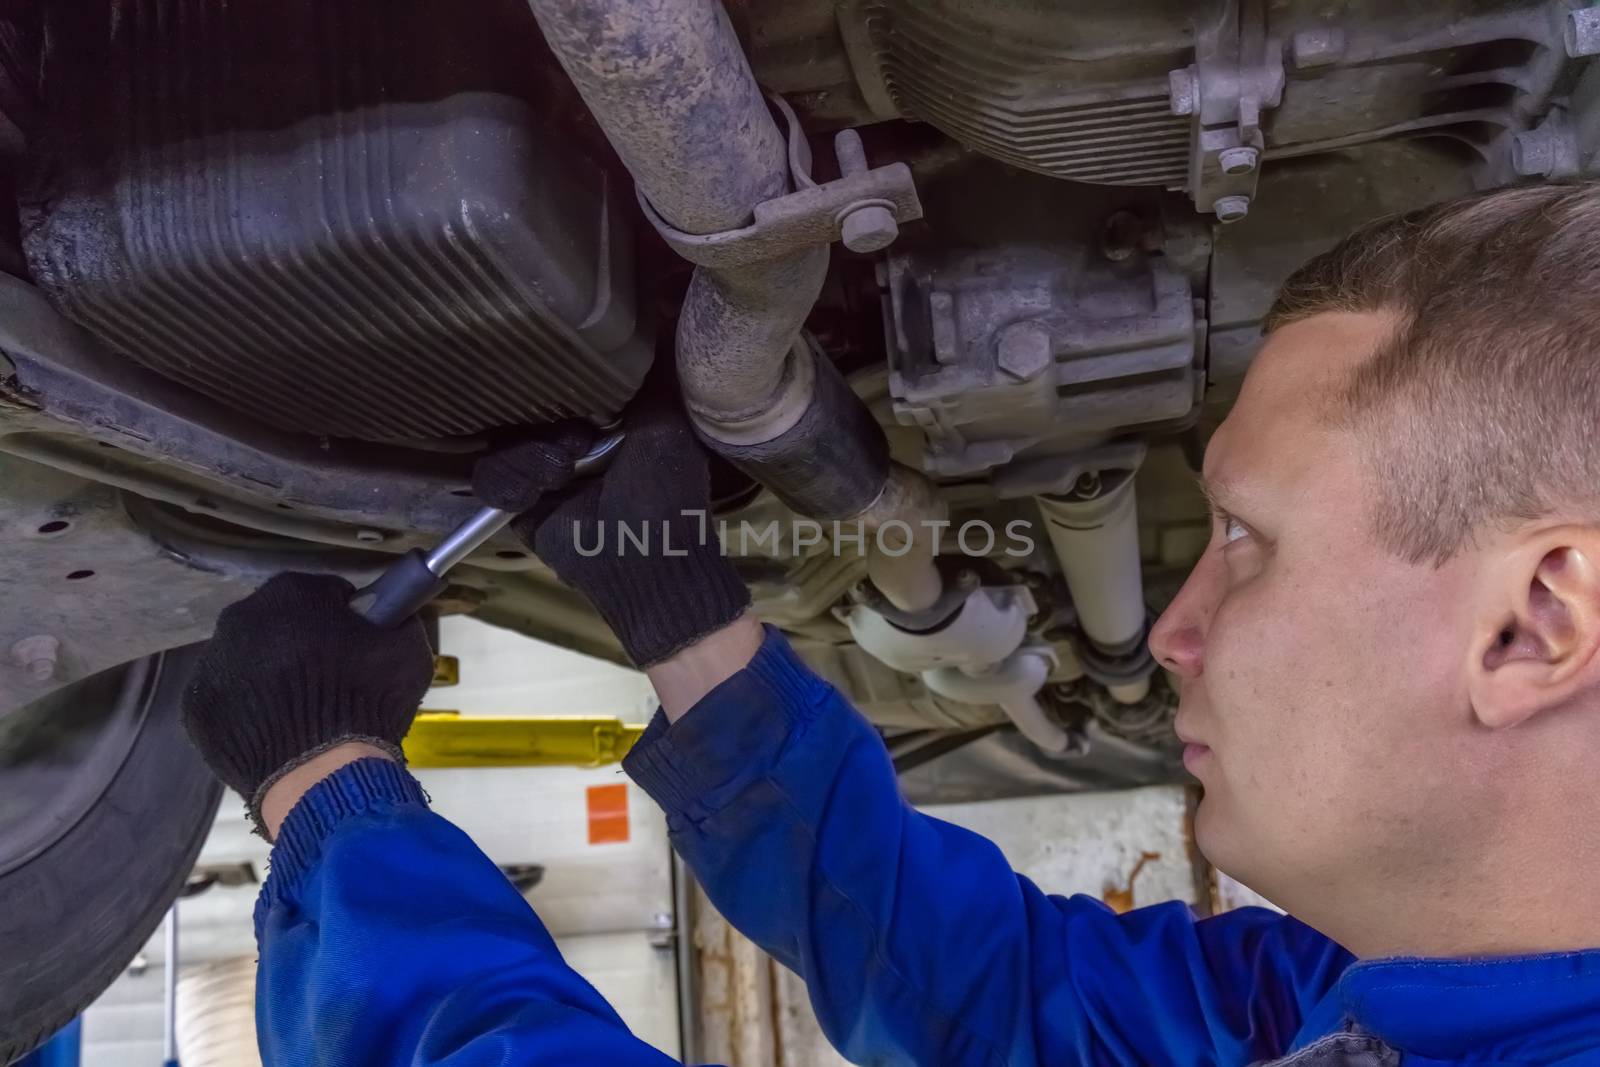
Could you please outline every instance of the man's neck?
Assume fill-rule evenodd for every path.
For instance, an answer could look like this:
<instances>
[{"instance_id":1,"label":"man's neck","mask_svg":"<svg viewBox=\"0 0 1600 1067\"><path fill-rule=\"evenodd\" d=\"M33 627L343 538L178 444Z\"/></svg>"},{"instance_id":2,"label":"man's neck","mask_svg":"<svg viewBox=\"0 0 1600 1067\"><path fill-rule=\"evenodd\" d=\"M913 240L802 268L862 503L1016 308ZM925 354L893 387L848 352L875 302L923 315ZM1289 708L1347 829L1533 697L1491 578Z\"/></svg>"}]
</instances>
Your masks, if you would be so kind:
<instances>
[{"instance_id":1,"label":"man's neck","mask_svg":"<svg viewBox=\"0 0 1600 1067\"><path fill-rule=\"evenodd\" d=\"M1400 957L1461 958L1539 954L1600 948L1600 865L1585 864L1586 855L1550 854L1541 859L1517 853L1489 866L1480 874L1465 874L1455 881L1399 892L1378 882L1364 909L1346 907L1356 893L1346 894L1336 912L1316 906L1294 912L1361 958ZM1578 853L1593 852L1587 845L1579 845Z\"/></svg>"}]
</instances>

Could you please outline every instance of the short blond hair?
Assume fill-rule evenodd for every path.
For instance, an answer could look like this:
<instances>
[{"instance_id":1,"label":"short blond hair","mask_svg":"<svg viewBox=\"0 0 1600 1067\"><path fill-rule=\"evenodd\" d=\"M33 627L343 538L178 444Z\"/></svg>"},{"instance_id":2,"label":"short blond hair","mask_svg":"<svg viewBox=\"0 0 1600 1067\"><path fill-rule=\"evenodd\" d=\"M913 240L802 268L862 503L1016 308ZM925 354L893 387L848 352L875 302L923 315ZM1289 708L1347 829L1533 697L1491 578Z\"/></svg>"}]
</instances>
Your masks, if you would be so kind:
<instances>
[{"instance_id":1,"label":"short blond hair","mask_svg":"<svg viewBox=\"0 0 1600 1067\"><path fill-rule=\"evenodd\" d=\"M1600 182L1521 186L1457 200L1373 222L1299 268L1284 284L1264 322L1265 331L1325 311L1386 311L1396 315L1396 327L1374 355L1359 366L1334 404L1335 418L1358 432L1378 485L1372 512L1379 539L1408 560L1439 564L1454 556L1484 525L1572 513L1600 518Z\"/></svg>"}]
</instances>

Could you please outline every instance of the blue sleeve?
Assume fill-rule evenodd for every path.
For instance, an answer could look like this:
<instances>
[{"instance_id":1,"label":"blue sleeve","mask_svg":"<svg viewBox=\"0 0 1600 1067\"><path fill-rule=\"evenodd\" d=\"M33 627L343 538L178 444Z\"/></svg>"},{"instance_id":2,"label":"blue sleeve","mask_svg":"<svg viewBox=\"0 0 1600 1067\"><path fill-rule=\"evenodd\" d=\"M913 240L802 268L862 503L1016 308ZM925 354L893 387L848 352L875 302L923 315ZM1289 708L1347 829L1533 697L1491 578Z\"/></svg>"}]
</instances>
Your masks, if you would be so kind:
<instances>
[{"instance_id":1,"label":"blue sleeve","mask_svg":"<svg viewBox=\"0 0 1600 1067\"><path fill-rule=\"evenodd\" d=\"M809 671L774 630L754 659L670 727L659 715L624 762L630 774L665 808L674 844L729 922L804 979L823 1030L843 1055L859 1063L944 1065L1241 1064L1286 1052L1309 1012L1351 959L1343 950L1302 924L1263 909L1246 909L1201 922L1181 903L1160 904L1119 916L1091 897L1050 897L1011 870L996 846L978 835L917 812L902 800L890 761L876 732L839 694Z\"/></svg>"},{"instance_id":2,"label":"blue sleeve","mask_svg":"<svg viewBox=\"0 0 1600 1067\"><path fill-rule=\"evenodd\" d=\"M548 932L518 891L458 828L428 810L422 789L404 769L385 759L368 759L347 765L309 790L286 818L273 851L271 873L256 905L255 923L259 949L257 1020L262 1057L267 1064L361 1064L445 1067L603 1063L627 1067L659 1067L676 1062L632 1036L615 1012L589 984L565 964Z\"/></svg>"}]
</instances>

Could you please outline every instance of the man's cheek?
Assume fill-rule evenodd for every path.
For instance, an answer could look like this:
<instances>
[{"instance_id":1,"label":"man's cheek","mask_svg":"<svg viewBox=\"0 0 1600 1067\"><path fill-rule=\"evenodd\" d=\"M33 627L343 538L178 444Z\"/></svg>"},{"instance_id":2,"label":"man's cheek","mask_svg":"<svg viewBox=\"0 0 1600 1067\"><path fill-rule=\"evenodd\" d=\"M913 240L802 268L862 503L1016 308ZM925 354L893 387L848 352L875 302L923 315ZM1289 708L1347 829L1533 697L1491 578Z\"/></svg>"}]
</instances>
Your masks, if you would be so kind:
<instances>
[{"instance_id":1,"label":"man's cheek","mask_svg":"<svg viewBox=\"0 0 1600 1067\"><path fill-rule=\"evenodd\" d=\"M1253 791L1273 788L1271 781L1292 757L1284 749L1296 746L1295 727L1308 699L1304 687L1305 633L1290 611L1260 595L1232 598L1217 615L1213 644L1214 659L1208 659L1207 688L1217 726L1216 749L1237 789Z\"/></svg>"},{"instance_id":2,"label":"man's cheek","mask_svg":"<svg viewBox=\"0 0 1600 1067\"><path fill-rule=\"evenodd\" d=\"M1252 601L1258 598L1236 595L1225 600L1214 615L1208 636L1205 674L1209 691L1219 702L1226 696L1230 702L1247 701L1263 675L1271 671L1273 658L1272 627Z\"/></svg>"}]
</instances>

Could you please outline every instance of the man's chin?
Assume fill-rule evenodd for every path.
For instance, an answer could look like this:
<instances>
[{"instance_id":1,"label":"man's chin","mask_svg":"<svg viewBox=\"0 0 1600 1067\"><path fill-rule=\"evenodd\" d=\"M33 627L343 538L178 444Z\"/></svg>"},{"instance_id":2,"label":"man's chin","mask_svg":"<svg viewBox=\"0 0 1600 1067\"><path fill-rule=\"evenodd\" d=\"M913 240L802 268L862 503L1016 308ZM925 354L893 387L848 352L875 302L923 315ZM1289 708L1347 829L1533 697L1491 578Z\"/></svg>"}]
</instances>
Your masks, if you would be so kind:
<instances>
[{"instance_id":1,"label":"man's chin","mask_svg":"<svg viewBox=\"0 0 1600 1067\"><path fill-rule=\"evenodd\" d=\"M1213 868L1249 891L1243 899L1234 898L1233 905L1270 903L1275 908L1280 906L1271 902L1260 887L1269 884L1270 865L1262 866L1264 855L1260 843L1252 845L1236 822L1229 816L1226 797L1208 789L1195 810L1193 834L1197 850Z\"/></svg>"},{"instance_id":2,"label":"man's chin","mask_svg":"<svg viewBox=\"0 0 1600 1067\"><path fill-rule=\"evenodd\" d=\"M1216 789L1207 788L1203 792L1194 814L1193 833L1195 844L1198 850L1213 867L1226 871L1233 877L1233 864L1240 858L1237 854L1227 820L1224 799Z\"/></svg>"}]
</instances>

